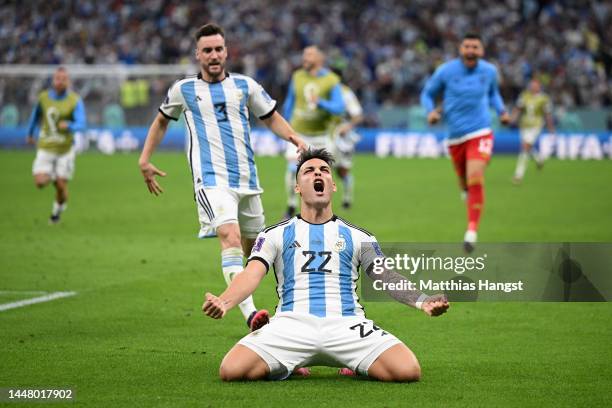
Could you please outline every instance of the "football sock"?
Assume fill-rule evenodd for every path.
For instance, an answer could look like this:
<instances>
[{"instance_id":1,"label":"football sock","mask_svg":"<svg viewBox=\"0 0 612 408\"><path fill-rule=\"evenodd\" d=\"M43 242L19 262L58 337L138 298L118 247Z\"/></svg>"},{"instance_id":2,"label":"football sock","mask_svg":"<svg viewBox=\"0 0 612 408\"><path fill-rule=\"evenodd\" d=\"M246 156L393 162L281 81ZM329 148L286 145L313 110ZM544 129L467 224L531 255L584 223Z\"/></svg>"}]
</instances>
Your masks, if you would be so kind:
<instances>
[{"instance_id":1,"label":"football sock","mask_svg":"<svg viewBox=\"0 0 612 408\"><path fill-rule=\"evenodd\" d=\"M543 161L538 151L532 149L530 153L531 156L536 163L541 164L542 164Z\"/></svg>"},{"instance_id":2,"label":"football sock","mask_svg":"<svg viewBox=\"0 0 612 408\"><path fill-rule=\"evenodd\" d=\"M527 164L528 162L528 153L521 151L521 152L518 157L517 164L514 177L518 179L522 179L525 173Z\"/></svg>"},{"instance_id":3,"label":"football sock","mask_svg":"<svg viewBox=\"0 0 612 408\"><path fill-rule=\"evenodd\" d=\"M467 200L468 230L477 232L484 203L484 196L483 177L482 175L478 175L469 180L468 179Z\"/></svg>"},{"instance_id":4,"label":"football sock","mask_svg":"<svg viewBox=\"0 0 612 408\"><path fill-rule=\"evenodd\" d=\"M343 188L343 201L346 202L351 203L353 199L353 178L352 174L349 174L342 178Z\"/></svg>"},{"instance_id":5,"label":"football sock","mask_svg":"<svg viewBox=\"0 0 612 408\"><path fill-rule=\"evenodd\" d=\"M236 247L226 249L221 252L222 264L222 269L225 280L228 285L238 273L243 272L243 253L241 248ZM246 320L256 309L251 295L250 296L238 305Z\"/></svg>"},{"instance_id":6,"label":"football sock","mask_svg":"<svg viewBox=\"0 0 612 408\"><path fill-rule=\"evenodd\" d=\"M52 214L53 216L57 216L67 209L67 203L65 202L61 204L60 204L56 201L54 201L52 208Z\"/></svg>"}]
</instances>

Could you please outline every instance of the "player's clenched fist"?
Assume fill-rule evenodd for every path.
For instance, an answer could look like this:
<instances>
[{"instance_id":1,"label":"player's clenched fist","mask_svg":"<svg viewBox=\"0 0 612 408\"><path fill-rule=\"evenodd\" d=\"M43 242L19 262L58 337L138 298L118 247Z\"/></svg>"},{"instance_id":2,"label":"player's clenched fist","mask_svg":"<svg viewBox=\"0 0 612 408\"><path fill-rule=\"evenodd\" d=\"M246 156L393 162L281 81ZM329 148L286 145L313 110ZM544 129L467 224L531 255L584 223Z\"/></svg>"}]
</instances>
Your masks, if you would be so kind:
<instances>
[{"instance_id":1,"label":"player's clenched fist","mask_svg":"<svg viewBox=\"0 0 612 408\"><path fill-rule=\"evenodd\" d=\"M424 301L422 305L422 310L430 316L438 316L446 312L450 305L449 304L447 299L445 295L439 294L431 296Z\"/></svg>"},{"instance_id":2,"label":"player's clenched fist","mask_svg":"<svg viewBox=\"0 0 612 408\"><path fill-rule=\"evenodd\" d=\"M226 305L226 301L223 301L222 299L207 292L205 296L205 301L202 307L202 311L208 316L215 319L223 318L227 310Z\"/></svg>"}]
</instances>

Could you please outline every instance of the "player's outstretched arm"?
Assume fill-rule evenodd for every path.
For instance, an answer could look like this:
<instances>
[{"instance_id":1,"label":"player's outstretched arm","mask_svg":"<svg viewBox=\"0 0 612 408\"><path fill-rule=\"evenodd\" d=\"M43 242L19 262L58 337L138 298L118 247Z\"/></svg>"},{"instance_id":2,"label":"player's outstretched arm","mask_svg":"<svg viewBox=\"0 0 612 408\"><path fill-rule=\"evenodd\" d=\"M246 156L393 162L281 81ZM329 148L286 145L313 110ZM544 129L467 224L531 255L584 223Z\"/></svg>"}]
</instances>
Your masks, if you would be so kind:
<instances>
[{"instance_id":1,"label":"player's outstretched arm","mask_svg":"<svg viewBox=\"0 0 612 408\"><path fill-rule=\"evenodd\" d=\"M446 296L442 294L437 294L428 297L422 304L421 308L427 315L432 316L438 316L446 312L450 306Z\"/></svg>"},{"instance_id":2,"label":"player's outstretched arm","mask_svg":"<svg viewBox=\"0 0 612 408\"><path fill-rule=\"evenodd\" d=\"M254 259L248 263L243 272L237 274L228 287L222 294L217 297L209 293L205 293L205 299L202 308L203 313L215 319L223 318L226 313L253 293L265 275L267 270L265 265L261 261Z\"/></svg>"},{"instance_id":3,"label":"player's outstretched arm","mask_svg":"<svg viewBox=\"0 0 612 408\"><path fill-rule=\"evenodd\" d=\"M301 137L300 137L285 119L279 113L275 111L271 116L263 120L264 123L270 130L283 139L293 144L298 148L298 152L300 153L308 149L308 147Z\"/></svg>"},{"instance_id":4,"label":"player's outstretched arm","mask_svg":"<svg viewBox=\"0 0 612 408\"><path fill-rule=\"evenodd\" d=\"M158 113L149 129L142 152L139 159L139 166L145 182L150 193L157 195L163 192L163 190L155 178L155 176L166 176L166 173L156 168L150 161L152 155L163 138L167 129L169 122L169 120L160 113Z\"/></svg>"}]
</instances>

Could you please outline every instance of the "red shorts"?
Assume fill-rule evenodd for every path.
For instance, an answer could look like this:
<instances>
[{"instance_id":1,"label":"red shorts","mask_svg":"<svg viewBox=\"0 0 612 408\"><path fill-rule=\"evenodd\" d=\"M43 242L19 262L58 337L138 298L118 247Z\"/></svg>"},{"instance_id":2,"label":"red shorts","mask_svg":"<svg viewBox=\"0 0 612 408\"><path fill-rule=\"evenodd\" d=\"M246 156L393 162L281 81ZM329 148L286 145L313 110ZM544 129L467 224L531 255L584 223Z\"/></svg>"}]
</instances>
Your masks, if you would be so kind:
<instances>
[{"instance_id":1,"label":"red shorts","mask_svg":"<svg viewBox=\"0 0 612 408\"><path fill-rule=\"evenodd\" d=\"M466 173L466 164L468 160L481 160L487 163L489 162L492 154L493 146L493 133L468 140L460 144L449 146L449 151L456 172L459 177L464 177Z\"/></svg>"}]
</instances>

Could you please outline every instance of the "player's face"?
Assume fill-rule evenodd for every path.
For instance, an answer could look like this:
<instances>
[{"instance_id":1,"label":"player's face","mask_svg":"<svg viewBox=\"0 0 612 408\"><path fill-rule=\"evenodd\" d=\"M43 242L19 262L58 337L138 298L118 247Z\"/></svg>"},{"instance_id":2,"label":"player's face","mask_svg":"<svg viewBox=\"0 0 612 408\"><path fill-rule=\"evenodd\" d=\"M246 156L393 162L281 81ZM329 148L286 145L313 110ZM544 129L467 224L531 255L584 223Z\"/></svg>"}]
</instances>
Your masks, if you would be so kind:
<instances>
[{"instance_id":1,"label":"player's face","mask_svg":"<svg viewBox=\"0 0 612 408\"><path fill-rule=\"evenodd\" d=\"M200 37L197 43L196 54L196 58L200 64L205 73L212 78L217 78L224 73L227 56L227 50L224 39L221 35L218 34L214 35Z\"/></svg>"},{"instance_id":2,"label":"player's face","mask_svg":"<svg viewBox=\"0 0 612 408\"><path fill-rule=\"evenodd\" d=\"M539 93L541 89L541 87L539 81L535 80L531 80L529 84L529 88L530 92L535 93Z\"/></svg>"},{"instance_id":3,"label":"player's face","mask_svg":"<svg viewBox=\"0 0 612 408\"><path fill-rule=\"evenodd\" d=\"M302 67L306 70L310 70L318 67L322 65L323 61L323 56L320 50L315 47L306 47L303 52Z\"/></svg>"},{"instance_id":4,"label":"player's face","mask_svg":"<svg viewBox=\"0 0 612 408\"><path fill-rule=\"evenodd\" d=\"M53 78L52 85L54 89L57 93L63 93L68 87L69 83L69 79L68 74L66 70L58 70L54 73Z\"/></svg>"},{"instance_id":5,"label":"player's face","mask_svg":"<svg viewBox=\"0 0 612 408\"><path fill-rule=\"evenodd\" d=\"M481 41L477 39L464 39L461 44L459 51L464 63L467 67L472 68L477 64L479 58L482 58L484 55L484 49Z\"/></svg>"},{"instance_id":6,"label":"player's face","mask_svg":"<svg viewBox=\"0 0 612 408\"><path fill-rule=\"evenodd\" d=\"M302 200L304 204L318 208L323 208L330 204L332 195L336 190L336 186L333 180L331 167L323 160L315 158L307 161L300 168L297 179L297 183L295 191L302 196Z\"/></svg>"}]
</instances>

